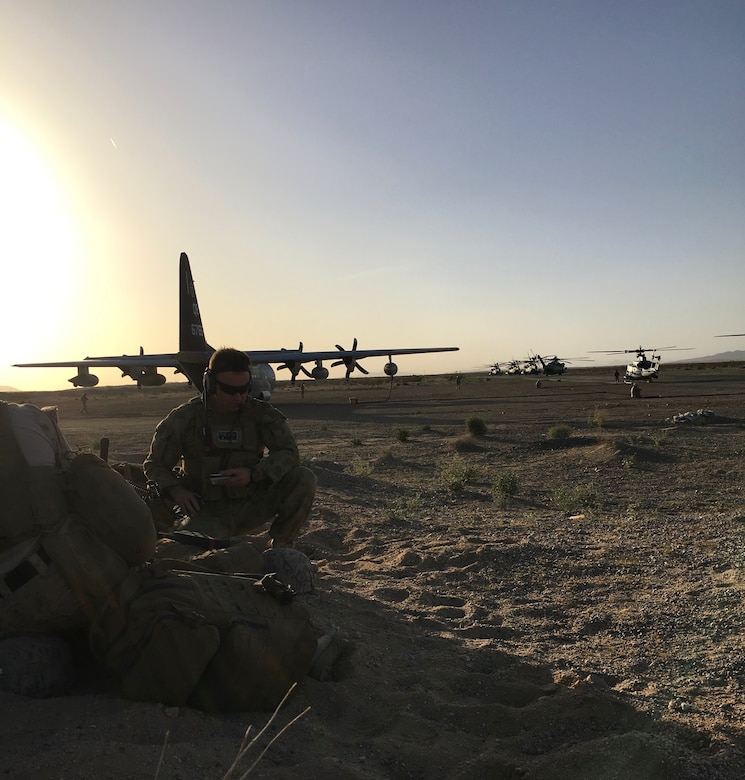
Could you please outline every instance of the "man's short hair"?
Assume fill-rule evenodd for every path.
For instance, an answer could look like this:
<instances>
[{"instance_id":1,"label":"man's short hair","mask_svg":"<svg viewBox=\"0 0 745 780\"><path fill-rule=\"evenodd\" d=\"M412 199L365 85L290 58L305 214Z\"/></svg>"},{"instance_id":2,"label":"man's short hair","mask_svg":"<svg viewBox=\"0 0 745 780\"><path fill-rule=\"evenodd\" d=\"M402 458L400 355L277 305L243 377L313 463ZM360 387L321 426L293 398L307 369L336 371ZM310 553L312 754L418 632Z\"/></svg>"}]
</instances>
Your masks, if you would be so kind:
<instances>
[{"instance_id":1,"label":"man's short hair","mask_svg":"<svg viewBox=\"0 0 745 780\"><path fill-rule=\"evenodd\" d=\"M213 375L223 372L250 372L250 359L246 353L233 348L223 347L213 353L209 361L209 369Z\"/></svg>"}]
</instances>

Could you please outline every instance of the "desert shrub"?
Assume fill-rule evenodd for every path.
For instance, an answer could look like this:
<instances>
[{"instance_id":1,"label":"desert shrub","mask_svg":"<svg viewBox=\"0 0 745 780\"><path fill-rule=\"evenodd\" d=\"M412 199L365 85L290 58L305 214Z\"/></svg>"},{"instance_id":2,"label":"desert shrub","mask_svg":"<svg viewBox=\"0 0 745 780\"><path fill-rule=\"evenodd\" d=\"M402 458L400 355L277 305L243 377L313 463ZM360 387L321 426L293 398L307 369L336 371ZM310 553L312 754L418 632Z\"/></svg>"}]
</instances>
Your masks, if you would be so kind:
<instances>
[{"instance_id":1,"label":"desert shrub","mask_svg":"<svg viewBox=\"0 0 745 780\"><path fill-rule=\"evenodd\" d=\"M408 520L419 511L421 504L421 494L417 494L406 498L393 499L386 507L386 513L389 520Z\"/></svg>"},{"instance_id":2,"label":"desert shrub","mask_svg":"<svg viewBox=\"0 0 745 780\"><path fill-rule=\"evenodd\" d=\"M439 471L439 479L441 486L451 491L458 491L463 490L468 483L474 480L476 474L475 469L471 466L459 455L456 455L451 458L441 463Z\"/></svg>"},{"instance_id":3,"label":"desert shrub","mask_svg":"<svg viewBox=\"0 0 745 780\"><path fill-rule=\"evenodd\" d=\"M588 420L590 426L596 428L604 428L607 422L606 413L602 410L596 407L593 412L590 416Z\"/></svg>"},{"instance_id":4,"label":"desert shrub","mask_svg":"<svg viewBox=\"0 0 745 780\"><path fill-rule=\"evenodd\" d=\"M407 441L409 437L409 433L408 429L404 428L398 428L394 430L394 437L397 441L402 442Z\"/></svg>"},{"instance_id":5,"label":"desert shrub","mask_svg":"<svg viewBox=\"0 0 745 780\"><path fill-rule=\"evenodd\" d=\"M563 511L576 511L580 509L587 509L593 507L596 502L595 496L592 491L586 490L580 487L562 486L558 486L553 489L552 494L552 500L553 504Z\"/></svg>"},{"instance_id":6,"label":"desert shrub","mask_svg":"<svg viewBox=\"0 0 745 780\"><path fill-rule=\"evenodd\" d=\"M425 424L421 426L421 431L425 432L429 432L431 431L431 427L429 424Z\"/></svg>"},{"instance_id":7,"label":"desert shrub","mask_svg":"<svg viewBox=\"0 0 745 780\"><path fill-rule=\"evenodd\" d=\"M475 437L469 434L465 433L450 441L449 444L457 453L472 452L478 452L483 450L479 443L479 437Z\"/></svg>"},{"instance_id":8,"label":"desert shrub","mask_svg":"<svg viewBox=\"0 0 745 780\"><path fill-rule=\"evenodd\" d=\"M492 486L492 495L494 500L505 507L509 501L516 496L520 488L520 479L518 475L513 472L502 472Z\"/></svg>"},{"instance_id":9,"label":"desert shrub","mask_svg":"<svg viewBox=\"0 0 745 780\"><path fill-rule=\"evenodd\" d=\"M373 463L365 460L359 456L355 456L347 467L348 472L355 476L367 476L371 475L374 469Z\"/></svg>"},{"instance_id":10,"label":"desert shrub","mask_svg":"<svg viewBox=\"0 0 745 780\"><path fill-rule=\"evenodd\" d=\"M548 432L547 435L550 440L566 440L571 436L572 432L571 427L565 424L558 424L551 427Z\"/></svg>"},{"instance_id":11,"label":"desert shrub","mask_svg":"<svg viewBox=\"0 0 745 780\"><path fill-rule=\"evenodd\" d=\"M636 457L634 453L628 453L622 456L621 462L622 466L627 469L632 469L636 464Z\"/></svg>"},{"instance_id":12,"label":"desert shrub","mask_svg":"<svg viewBox=\"0 0 745 780\"><path fill-rule=\"evenodd\" d=\"M356 437L351 440L351 444L354 446L361 446L363 441L359 438Z\"/></svg>"},{"instance_id":13,"label":"desert shrub","mask_svg":"<svg viewBox=\"0 0 745 780\"><path fill-rule=\"evenodd\" d=\"M397 460L391 448L386 448L380 453L375 461L375 464L385 467L391 467L395 466Z\"/></svg>"},{"instance_id":14,"label":"desert shrub","mask_svg":"<svg viewBox=\"0 0 745 780\"><path fill-rule=\"evenodd\" d=\"M474 415L470 415L465 422L466 431L473 436L481 436L485 435L487 428L486 424L483 419Z\"/></svg>"},{"instance_id":15,"label":"desert shrub","mask_svg":"<svg viewBox=\"0 0 745 780\"><path fill-rule=\"evenodd\" d=\"M650 438L656 446L660 446L668 441L669 437L669 432L666 430L662 430L658 431L655 431L649 434Z\"/></svg>"},{"instance_id":16,"label":"desert shrub","mask_svg":"<svg viewBox=\"0 0 745 780\"><path fill-rule=\"evenodd\" d=\"M626 517L629 519L635 519L639 516L641 508L639 504L635 502L630 502L626 508Z\"/></svg>"}]
</instances>

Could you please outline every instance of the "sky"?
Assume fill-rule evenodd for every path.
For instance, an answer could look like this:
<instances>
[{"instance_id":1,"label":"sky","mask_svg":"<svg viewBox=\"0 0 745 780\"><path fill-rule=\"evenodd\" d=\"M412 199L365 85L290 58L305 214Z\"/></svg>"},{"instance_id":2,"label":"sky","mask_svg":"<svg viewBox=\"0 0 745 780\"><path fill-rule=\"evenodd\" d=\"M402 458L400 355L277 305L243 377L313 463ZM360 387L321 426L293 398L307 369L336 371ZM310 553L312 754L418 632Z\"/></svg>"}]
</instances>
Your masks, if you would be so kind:
<instances>
[{"instance_id":1,"label":"sky","mask_svg":"<svg viewBox=\"0 0 745 780\"><path fill-rule=\"evenodd\" d=\"M207 339L214 347L334 349L334 345L380 348L458 346L459 352L398 358L399 374L465 372L532 353L607 360L591 351L670 346L691 347L690 352L663 354L663 361L742 349L745 341L714 336L745 331L745 3L741 0L375 0L0 0L0 245L3 337L0 344L0 384L24 390L64 389L71 369L19 369L11 364L177 350L178 258L189 254ZM124 383L116 370L100 370L101 384ZM364 366L380 375L386 359L370 358Z\"/></svg>"}]
</instances>

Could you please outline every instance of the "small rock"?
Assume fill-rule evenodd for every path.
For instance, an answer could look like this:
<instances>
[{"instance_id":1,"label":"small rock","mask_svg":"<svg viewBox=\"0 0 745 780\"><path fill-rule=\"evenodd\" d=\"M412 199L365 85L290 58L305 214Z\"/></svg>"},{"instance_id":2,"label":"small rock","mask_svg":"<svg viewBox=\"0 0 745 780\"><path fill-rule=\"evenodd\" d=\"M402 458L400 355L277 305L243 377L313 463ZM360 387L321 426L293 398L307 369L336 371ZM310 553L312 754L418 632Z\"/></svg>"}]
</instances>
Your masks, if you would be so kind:
<instances>
[{"instance_id":1,"label":"small rock","mask_svg":"<svg viewBox=\"0 0 745 780\"><path fill-rule=\"evenodd\" d=\"M607 688L609 687L607 683L603 677L599 674L595 673L589 673L585 679L586 682L595 686L602 688Z\"/></svg>"}]
</instances>

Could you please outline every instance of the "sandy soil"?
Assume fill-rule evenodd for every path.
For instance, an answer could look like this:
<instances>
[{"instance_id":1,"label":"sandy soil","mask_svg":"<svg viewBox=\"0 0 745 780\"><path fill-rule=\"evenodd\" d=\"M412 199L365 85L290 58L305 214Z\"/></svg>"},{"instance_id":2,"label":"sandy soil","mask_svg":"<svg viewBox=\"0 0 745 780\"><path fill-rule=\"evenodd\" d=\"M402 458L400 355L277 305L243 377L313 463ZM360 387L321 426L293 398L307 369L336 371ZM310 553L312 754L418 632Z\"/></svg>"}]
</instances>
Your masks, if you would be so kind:
<instances>
[{"instance_id":1,"label":"sandy soil","mask_svg":"<svg viewBox=\"0 0 745 780\"><path fill-rule=\"evenodd\" d=\"M320 630L339 627L347 646L328 683L307 679L241 767L245 772L272 735L307 707L312 708L272 745L250 776L268 778L745 778L745 611L743 607L745 535L743 477L745 370L738 366L667 366L656 384L642 386L642 399L631 400L627 386L613 382L612 369L568 372L561 380L467 376L458 390L449 377L307 383L305 397L285 383L272 400L291 420L305 462L318 474L319 490L310 523L298 544L318 565L318 592L303 598ZM267 712L215 715L119 699L112 688L83 670L72 695L40 700L0 692L3 776L15 778L172 778L180 780L223 778L248 726L254 735L269 719ZM97 388L89 392L89 416L79 414L78 392L3 394L5 400L59 405L62 427L74 447L98 452L102 436L110 439L109 461L142 462L155 423L190 392L183 384L154 389ZM700 410L714 412L688 423L673 423L673 415ZM474 417L486 424L483 436L468 435L465 421Z\"/></svg>"}]
</instances>

